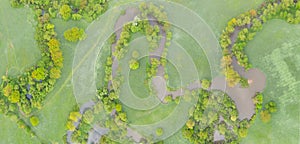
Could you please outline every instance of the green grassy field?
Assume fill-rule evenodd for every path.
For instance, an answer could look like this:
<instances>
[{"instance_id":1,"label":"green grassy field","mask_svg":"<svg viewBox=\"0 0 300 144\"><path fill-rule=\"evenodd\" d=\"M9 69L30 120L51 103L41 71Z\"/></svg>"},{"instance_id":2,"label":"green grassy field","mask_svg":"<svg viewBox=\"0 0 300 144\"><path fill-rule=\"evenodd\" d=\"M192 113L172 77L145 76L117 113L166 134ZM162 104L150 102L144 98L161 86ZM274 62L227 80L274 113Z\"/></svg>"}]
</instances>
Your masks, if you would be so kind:
<instances>
[{"instance_id":1,"label":"green grassy field","mask_svg":"<svg viewBox=\"0 0 300 144\"><path fill-rule=\"evenodd\" d=\"M267 85L264 92L265 98L264 103L270 100L274 100L278 105L278 112L273 114L270 123L266 124L262 123L258 117L253 126L250 128L248 137L242 143L272 143L276 144L287 143L299 143L299 126L300 128L299 119L299 113L300 101L299 99L300 93L299 89L300 85L300 43L299 39L300 33L300 26L287 24L286 22L279 20L272 20L265 25L263 30L251 41L246 49L246 53L248 54L250 61L254 66L261 69L267 75Z\"/></svg>"},{"instance_id":2,"label":"green grassy field","mask_svg":"<svg viewBox=\"0 0 300 144\"><path fill-rule=\"evenodd\" d=\"M173 33L174 33L174 37L172 41L172 43L168 51L168 55L167 58L169 62L167 63L166 68L167 74L169 75L169 79L168 84L171 88L178 88L183 87L188 85L193 81L204 79L210 79L211 77L211 73L209 63L205 54L201 47L198 44L193 38L183 31L177 28L174 28ZM185 67L188 65L190 67Z\"/></svg>"},{"instance_id":3,"label":"green grassy field","mask_svg":"<svg viewBox=\"0 0 300 144\"><path fill-rule=\"evenodd\" d=\"M16 76L24 71L24 70L37 62L41 56L40 55L40 51L34 39L35 29L34 13L28 8L21 8L17 9L10 6L9 0L2 0L0 7L0 51L1 49L0 58L0 76L5 75L7 70L10 76Z\"/></svg>"},{"instance_id":4,"label":"green grassy field","mask_svg":"<svg viewBox=\"0 0 300 144\"><path fill-rule=\"evenodd\" d=\"M127 113L129 123L135 125L142 125L151 124L159 121L165 118L173 111L176 106L176 105L173 101L172 103L164 104L160 104L156 107L154 109L148 110L138 110L132 109L128 107L124 106L124 109Z\"/></svg>"}]
</instances>

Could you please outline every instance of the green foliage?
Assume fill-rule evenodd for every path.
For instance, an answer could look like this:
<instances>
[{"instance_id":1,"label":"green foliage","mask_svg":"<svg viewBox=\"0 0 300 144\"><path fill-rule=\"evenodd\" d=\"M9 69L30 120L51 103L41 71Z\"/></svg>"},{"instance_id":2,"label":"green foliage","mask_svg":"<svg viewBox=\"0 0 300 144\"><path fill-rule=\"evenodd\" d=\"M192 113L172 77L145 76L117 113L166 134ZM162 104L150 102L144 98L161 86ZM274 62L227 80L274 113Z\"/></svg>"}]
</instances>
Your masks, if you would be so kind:
<instances>
[{"instance_id":1,"label":"green foliage","mask_svg":"<svg viewBox=\"0 0 300 144\"><path fill-rule=\"evenodd\" d=\"M250 87L249 86L248 79L245 78L241 78L240 81L241 86L244 88Z\"/></svg>"},{"instance_id":2,"label":"green foliage","mask_svg":"<svg viewBox=\"0 0 300 144\"><path fill-rule=\"evenodd\" d=\"M186 126L190 129L193 129L194 125L195 127L195 122L191 119L190 119L186 122Z\"/></svg>"},{"instance_id":3,"label":"green foliage","mask_svg":"<svg viewBox=\"0 0 300 144\"><path fill-rule=\"evenodd\" d=\"M13 91L9 97L8 96L8 100L12 103L18 103L20 100L20 92L18 91Z\"/></svg>"},{"instance_id":4,"label":"green foliage","mask_svg":"<svg viewBox=\"0 0 300 144\"><path fill-rule=\"evenodd\" d=\"M13 90L13 86L11 84L7 84L3 89L3 92L4 96L8 97L9 96L10 96Z\"/></svg>"},{"instance_id":5,"label":"green foliage","mask_svg":"<svg viewBox=\"0 0 300 144\"><path fill-rule=\"evenodd\" d=\"M129 65L130 69L135 70L139 68L139 62L137 60L133 59L132 58L129 62Z\"/></svg>"},{"instance_id":6,"label":"green foliage","mask_svg":"<svg viewBox=\"0 0 300 144\"><path fill-rule=\"evenodd\" d=\"M164 102L168 103L172 101L172 97L173 96L169 95L164 98Z\"/></svg>"},{"instance_id":7,"label":"green foliage","mask_svg":"<svg viewBox=\"0 0 300 144\"><path fill-rule=\"evenodd\" d=\"M43 68L38 68L32 72L31 77L36 80L38 81L43 80L46 78L47 74L46 75L46 70Z\"/></svg>"},{"instance_id":8,"label":"green foliage","mask_svg":"<svg viewBox=\"0 0 300 144\"><path fill-rule=\"evenodd\" d=\"M71 16L71 12L72 10L69 5L62 5L59 11L59 13L62 17L64 20L69 20Z\"/></svg>"},{"instance_id":9,"label":"green foliage","mask_svg":"<svg viewBox=\"0 0 300 144\"><path fill-rule=\"evenodd\" d=\"M256 107L256 111L263 109L262 108L263 99L263 95L260 93L256 95L253 99L253 103L254 103Z\"/></svg>"},{"instance_id":10,"label":"green foliage","mask_svg":"<svg viewBox=\"0 0 300 144\"><path fill-rule=\"evenodd\" d=\"M70 131L75 131L76 127L74 126L73 121L67 121L66 128Z\"/></svg>"},{"instance_id":11,"label":"green foliage","mask_svg":"<svg viewBox=\"0 0 300 144\"><path fill-rule=\"evenodd\" d=\"M265 107L266 109L267 110L271 113L273 113L277 111L277 107L275 102L273 101L271 101L267 103Z\"/></svg>"},{"instance_id":12,"label":"green foliage","mask_svg":"<svg viewBox=\"0 0 300 144\"><path fill-rule=\"evenodd\" d=\"M90 109L86 111L85 112L83 115L83 121L88 124L91 124L93 122L94 118L94 114L93 110Z\"/></svg>"},{"instance_id":13,"label":"green foliage","mask_svg":"<svg viewBox=\"0 0 300 144\"><path fill-rule=\"evenodd\" d=\"M209 88L211 84L211 82L209 80L205 79L201 81L201 85L203 89L209 89Z\"/></svg>"},{"instance_id":14,"label":"green foliage","mask_svg":"<svg viewBox=\"0 0 300 144\"><path fill-rule=\"evenodd\" d=\"M55 67L53 67L52 69L51 67L50 74L50 78L53 79L57 79L61 77L61 70L59 68Z\"/></svg>"},{"instance_id":15,"label":"green foliage","mask_svg":"<svg viewBox=\"0 0 300 144\"><path fill-rule=\"evenodd\" d=\"M238 129L239 136L242 138L246 137L248 133L248 129L246 128L242 128Z\"/></svg>"},{"instance_id":16,"label":"green foliage","mask_svg":"<svg viewBox=\"0 0 300 144\"><path fill-rule=\"evenodd\" d=\"M77 122L80 118L81 120L82 115L78 112L71 112L69 116L69 119L74 122Z\"/></svg>"},{"instance_id":17,"label":"green foliage","mask_svg":"<svg viewBox=\"0 0 300 144\"><path fill-rule=\"evenodd\" d=\"M86 37L86 35L83 29L79 29L78 27L74 27L70 29L69 29L64 32L64 38L67 40L72 42L76 42L80 40L84 40Z\"/></svg>"}]
</instances>

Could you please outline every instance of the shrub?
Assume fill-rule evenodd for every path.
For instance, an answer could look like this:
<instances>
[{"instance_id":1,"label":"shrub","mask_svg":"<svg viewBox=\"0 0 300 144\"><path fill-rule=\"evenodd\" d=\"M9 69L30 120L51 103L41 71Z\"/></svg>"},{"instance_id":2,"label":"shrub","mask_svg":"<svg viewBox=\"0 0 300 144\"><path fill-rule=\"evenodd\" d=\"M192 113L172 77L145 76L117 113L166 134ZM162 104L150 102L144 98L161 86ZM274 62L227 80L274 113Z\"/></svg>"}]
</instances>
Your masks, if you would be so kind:
<instances>
[{"instance_id":1,"label":"shrub","mask_svg":"<svg viewBox=\"0 0 300 144\"><path fill-rule=\"evenodd\" d=\"M163 135L163 129L161 128L157 128L156 131L156 135L159 136Z\"/></svg>"},{"instance_id":2,"label":"shrub","mask_svg":"<svg viewBox=\"0 0 300 144\"><path fill-rule=\"evenodd\" d=\"M130 69L135 70L139 68L139 62L137 60L133 59L129 61L129 65Z\"/></svg>"},{"instance_id":3,"label":"shrub","mask_svg":"<svg viewBox=\"0 0 300 144\"><path fill-rule=\"evenodd\" d=\"M32 116L30 119L30 122L32 126L37 126L39 124L39 120L36 116Z\"/></svg>"}]
</instances>

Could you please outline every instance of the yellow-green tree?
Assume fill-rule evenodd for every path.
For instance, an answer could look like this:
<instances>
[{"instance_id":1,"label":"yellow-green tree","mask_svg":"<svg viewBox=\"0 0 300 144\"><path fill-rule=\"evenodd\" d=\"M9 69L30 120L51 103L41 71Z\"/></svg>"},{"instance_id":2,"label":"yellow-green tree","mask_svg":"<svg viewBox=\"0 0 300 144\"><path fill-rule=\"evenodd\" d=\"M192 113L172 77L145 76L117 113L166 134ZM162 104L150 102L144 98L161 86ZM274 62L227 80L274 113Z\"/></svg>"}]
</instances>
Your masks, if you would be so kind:
<instances>
[{"instance_id":1,"label":"yellow-green tree","mask_svg":"<svg viewBox=\"0 0 300 144\"><path fill-rule=\"evenodd\" d=\"M46 77L47 76L46 71L44 68L38 68L34 70L31 75L33 79L40 81L38 80L44 80Z\"/></svg>"},{"instance_id":2,"label":"yellow-green tree","mask_svg":"<svg viewBox=\"0 0 300 144\"><path fill-rule=\"evenodd\" d=\"M69 29L64 32L64 38L69 41L73 42L77 42L79 40L84 40L86 38L86 34L85 34L84 30L77 27L72 27L74 28Z\"/></svg>"},{"instance_id":3,"label":"yellow-green tree","mask_svg":"<svg viewBox=\"0 0 300 144\"><path fill-rule=\"evenodd\" d=\"M36 116L32 116L30 119L30 122L32 126L37 126L39 124L39 120Z\"/></svg>"},{"instance_id":4,"label":"yellow-green tree","mask_svg":"<svg viewBox=\"0 0 300 144\"><path fill-rule=\"evenodd\" d=\"M60 78L61 74L61 72L59 68L53 67L52 69L51 67L50 74L50 78L56 79Z\"/></svg>"},{"instance_id":5,"label":"yellow-green tree","mask_svg":"<svg viewBox=\"0 0 300 144\"><path fill-rule=\"evenodd\" d=\"M64 20L69 20L69 19L71 16L71 11L72 11L69 5L62 5L62 6L59 11L59 13L62 17Z\"/></svg>"},{"instance_id":6,"label":"yellow-green tree","mask_svg":"<svg viewBox=\"0 0 300 144\"><path fill-rule=\"evenodd\" d=\"M18 103L20 100L20 92L18 91L13 91L9 97L8 96L8 100L12 103Z\"/></svg>"}]
</instances>

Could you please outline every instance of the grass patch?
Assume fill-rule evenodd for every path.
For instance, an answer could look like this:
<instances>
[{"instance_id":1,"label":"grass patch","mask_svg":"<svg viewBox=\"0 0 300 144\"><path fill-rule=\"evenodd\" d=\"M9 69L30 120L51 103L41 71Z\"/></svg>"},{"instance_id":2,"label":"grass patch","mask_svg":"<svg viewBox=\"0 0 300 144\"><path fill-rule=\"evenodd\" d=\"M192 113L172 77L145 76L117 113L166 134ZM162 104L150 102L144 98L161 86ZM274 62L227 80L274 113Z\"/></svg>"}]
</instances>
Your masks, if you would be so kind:
<instances>
[{"instance_id":1,"label":"grass patch","mask_svg":"<svg viewBox=\"0 0 300 144\"><path fill-rule=\"evenodd\" d=\"M2 0L0 7L0 51L1 49L0 58L0 76L5 75L7 69L10 76L16 76L24 72L24 70L37 62L41 56L41 53L34 38L35 32L35 27L36 23L34 19L34 12L29 8L21 8L17 9L10 6L9 0ZM0 78L0 82L2 81Z\"/></svg>"},{"instance_id":2,"label":"grass patch","mask_svg":"<svg viewBox=\"0 0 300 144\"><path fill-rule=\"evenodd\" d=\"M167 104L160 104L156 107L152 109L148 110L138 110L130 108L124 105L123 107L127 114L128 120L130 124L137 125L141 125L150 124L158 122L163 119L167 117L173 110L177 105L175 102L171 102Z\"/></svg>"}]
</instances>

